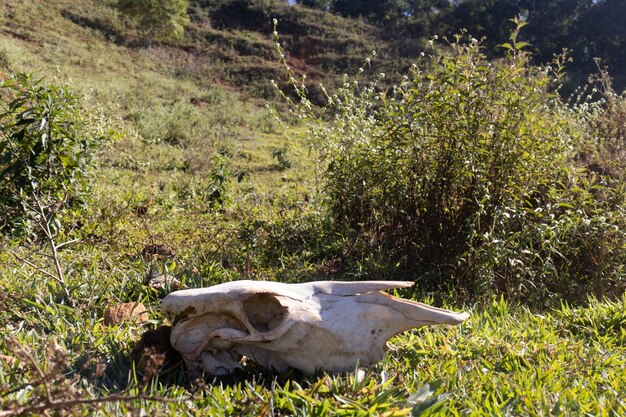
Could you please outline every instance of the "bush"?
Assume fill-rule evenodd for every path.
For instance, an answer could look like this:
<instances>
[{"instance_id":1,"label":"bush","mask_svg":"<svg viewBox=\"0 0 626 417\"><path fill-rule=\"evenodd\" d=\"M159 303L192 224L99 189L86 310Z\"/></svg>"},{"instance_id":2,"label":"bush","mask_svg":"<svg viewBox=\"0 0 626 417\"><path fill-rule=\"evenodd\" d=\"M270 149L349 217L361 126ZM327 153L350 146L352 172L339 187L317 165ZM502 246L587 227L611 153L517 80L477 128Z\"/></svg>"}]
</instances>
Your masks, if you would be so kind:
<instances>
[{"instance_id":1,"label":"bush","mask_svg":"<svg viewBox=\"0 0 626 417\"><path fill-rule=\"evenodd\" d=\"M625 173L626 163L626 94L618 95L613 88L613 81L606 69L599 67L599 72L589 79L594 88L584 101L579 97L577 103L584 111L588 128L588 147L582 151L580 157L590 169L602 174L606 174L613 178L622 180L626 179ZM589 104L590 99L597 100Z\"/></svg>"},{"instance_id":2,"label":"bush","mask_svg":"<svg viewBox=\"0 0 626 417\"><path fill-rule=\"evenodd\" d=\"M137 103L137 108L134 108L131 117L137 127L138 133L147 141L151 143L165 143L173 146L188 147L209 142L212 134L212 129L206 121L206 116L197 108L189 103L178 100L172 103L152 103L144 107Z\"/></svg>"},{"instance_id":3,"label":"bush","mask_svg":"<svg viewBox=\"0 0 626 417\"><path fill-rule=\"evenodd\" d=\"M278 147L273 149L271 153L272 158L276 159L276 169L279 171L283 171L292 167L292 161L289 154L289 149L287 145L283 145L282 147Z\"/></svg>"},{"instance_id":4,"label":"bush","mask_svg":"<svg viewBox=\"0 0 626 417\"><path fill-rule=\"evenodd\" d=\"M318 144L326 169L326 190L331 211L338 227L364 237L370 242L384 245L404 265L456 265L459 257L493 230L494 223L509 210L523 206L556 172L568 156L571 143L569 122L558 107L549 104L558 100L548 93L550 76L549 72L529 66L529 55L519 52L510 53L504 61L493 63L486 61L477 40L465 44L456 39L450 56L433 56L431 70L425 74L416 65L400 85L387 93L378 93L376 83L361 89L357 81L347 83L331 101L336 112L334 123L318 136Z\"/></svg>"},{"instance_id":5,"label":"bush","mask_svg":"<svg viewBox=\"0 0 626 417\"><path fill-rule=\"evenodd\" d=\"M134 21L140 30L143 38L155 40L159 41L171 39L181 39L184 33L184 30L189 21L187 12L188 8L188 0L118 0L117 7L120 12Z\"/></svg>"},{"instance_id":6,"label":"bush","mask_svg":"<svg viewBox=\"0 0 626 417\"><path fill-rule=\"evenodd\" d=\"M514 32L503 60L487 62L479 41L459 35L444 54L433 50L425 72L416 64L398 85L385 91L380 80L361 86L359 76L345 83L320 111L308 99L305 87L290 79L301 98L294 110L313 124L310 135L319 153L324 172L326 204L338 235L349 241L346 251L356 257L359 268L403 270L419 275L418 282L425 290L452 288L471 297L486 293L499 292L526 299L544 300L557 293L568 299L579 298L582 291L605 288L625 288L618 272L625 254L624 213L609 207L608 200L623 202L623 190L574 167L574 157L584 144L586 117L567 108L553 91L553 81L559 80L563 57L555 59L556 70L531 66L529 53L523 52ZM329 115L333 119L327 124L322 121Z\"/></svg>"},{"instance_id":7,"label":"bush","mask_svg":"<svg viewBox=\"0 0 626 417\"><path fill-rule=\"evenodd\" d=\"M201 192L203 199L213 210L221 207L227 202L231 179L231 173L230 160L225 156L221 154L215 154L211 159L211 169L209 170L207 179Z\"/></svg>"},{"instance_id":8,"label":"bush","mask_svg":"<svg viewBox=\"0 0 626 417\"><path fill-rule=\"evenodd\" d=\"M573 181L568 184L554 184L535 207L523 209L511 214L488 239L471 249L461 265L466 271L456 270L459 277L468 276L475 292L482 293L499 292L522 301L529 301L538 306L542 303L551 305L564 300L570 302L585 302L591 293L599 297L621 294L626 288L624 278L624 266L626 262L626 214L622 208L626 200L626 190L623 184L618 184L605 177L588 176L582 171L572 171L570 177Z\"/></svg>"},{"instance_id":9,"label":"bush","mask_svg":"<svg viewBox=\"0 0 626 417\"><path fill-rule=\"evenodd\" d=\"M92 165L95 152L106 137L106 133L91 128L82 113L78 97L66 86L47 85L30 74L21 73L9 78L0 85L1 112L0 117L0 229L18 234L28 234L32 231L28 227L33 212L32 208L40 203L49 208L50 213L62 213L65 209L74 207L84 202L88 188L88 170Z\"/></svg>"}]
</instances>

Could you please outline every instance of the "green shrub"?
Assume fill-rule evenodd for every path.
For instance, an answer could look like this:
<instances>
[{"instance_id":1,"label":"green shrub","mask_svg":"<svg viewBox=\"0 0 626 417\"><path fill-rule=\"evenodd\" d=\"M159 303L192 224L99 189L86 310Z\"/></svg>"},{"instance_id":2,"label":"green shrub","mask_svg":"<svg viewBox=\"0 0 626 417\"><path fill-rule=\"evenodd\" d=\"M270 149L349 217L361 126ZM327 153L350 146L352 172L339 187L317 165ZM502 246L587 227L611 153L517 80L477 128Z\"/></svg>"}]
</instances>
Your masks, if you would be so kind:
<instances>
[{"instance_id":1,"label":"green shrub","mask_svg":"<svg viewBox=\"0 0 626 417\"><path fill-rule=\"evenodd\" d=\"M210 208L215 209L219 208L224 205L228 198L228 193L231 181L231 172L230 161L226 156L219 154L215 154L211 159L211 168L206 179L201 191L202 199L208 204Z\"/></svg>"},{"instance_id":2,"label":"green shrub","mask_svg":"<svg viewBox=\"0 0 626 417\"><path fill-rule=\"evenodd\" d=\"M147 141L153 143L163 143L184 148L199 145L204 146L212 140L213 128L201 110L191 104L179 100L172 103L153 103L145 107L139 105L134 109L131 117L134 122L140 135Z\"/></svg>"},{"instance_id":3,"label":"green shrub","mask_svg":"<svg viewBox=\"0 0 626 417\"><path fill-rule=\"evenodd\" d=\"M188 0L117 0L117 6L118 10L136 24L140 31L144 39L160 40L179 39L183 36L185 27L189 22L189 18L187 13L188 5Z\"/></svg>"},{"instance_id":4,"label":"green shrub","mask_svg":"<svg viewBox=\"0 0 626 417\"><path fill-rule=\"evenodd\" d=\"M30 234L29 226L35 205L42 204L52 214L58 214L85 201L89 183L88 170L92 165L96 150L107 137L107 133L92 128L86 116L82 113L78 97L66 86L47 85L30 74L21 73L9 78L0 85L1 108L0 113L0 229L20 234Z\"/></svg>"},{"instance_id":5,"label":"green shrub","mask_svg":"<svg viewBox=\"0 0 626 417\"><path fill-rule=\"evenodd\" d=\"M565 299L583 299L585 291L624 290L623 262L626 258L623 203L624 187L575 167L575 158L586 144L584 138L589 116L564 105L553 89L563 63L562 57L555 58L555 70L530 65L531 55L521 50L524 44L515 42L516 31L503 59L489 62L481 50L481 41L459 35L443 54L433 49L424 70L415 64L398 85L385 91L380 80L361 85L360 75L345 82L324 108L316 108L308 98L305 86L294 78L290 80L301 101L293 104L295 112L310 123L309 136L317 149L324 172L324 197L337 234L347 241L346 253L351 254L358 270L407 272L415 277L423 290L453 288L471 298L487 293L499 292L527 300L548 300L556 294Z\"/></svg>"},{"instance_id":6,"label":"green shrub","mask_svg":"<svg viewBox=\"0 0 626 417\"><path fill-rule=\"evenodd\" d=\"M583 170L570 172L571 183L554 184L533 207L522 208L498 224L498 230L466 254L462 267L467 269L456 273L461 277L465 275L475 278L472 283L474 292L500 292L522 301L532 301L537 307L542 303L552 305L561 300L572 302L585 302L589 293L601 297L621 294L626 288L624 277L626 261L626 214L622 208L626 200L626 190L623 184L618 184L605 177L587 176Z\"/></svg>"},{"instance_id":7,"label":"green shrub","mask_svg":"<svg viewBox=\"0 0 626 417\"><path fill-rule=\"evenodd\" d=\"M276 159L276 170L283 171L287 169L292 167L292 161L289 154L289 149L287 145L280 147L274 148L271 153L272 158Z\"/></svg>"},{"instance_id":8,"label":"green shrub","mask_svg":"<svg viewBox=\"0 0 626 417\"><path fill-rule=\"evenodd\" d=\"M613 87L613 81L606 69L599 67L599 73L590 78L593 88L590 95L583 99L579 97L577 104L585 117L587 127L587 140L588 144L587 148L583 149L579 157L587 166L591 170L604 175L608 175L613 178L622 180L626 179L625 173L626 161L626 93L617 94ZM591 99L597 100L589 103ZM584 92L590 92L586 88Z\"/></svg>"},{"instance_id":9,"label":"green shrub","mask_svg":"<svg viewBox=\"0 0 626 417\"><path fill-rule=\"evenodd\" d=\"M347 83L331 101L336 119L316 139L325 167L326 193L336 224L347 232L366 237L368 241L386 246L404 265L455 265L462 254L493 230L493 226L506 211L520 207L554 175L568 158L571 143L569 122L548 91L550 75L547 71L530 66L528 54L511 52L504 61L491 63L486 60L477 40L462 44L459 38L452 46L452 55L432 57L432 69L426 73L415 66L401 84L387 92L378 92L376 83L360 88L357 80Z\"/></svg>"},{"instance_id":10,"label":"green shrub","mask_svg":"<svg viewBox=\"0 0 626 417\"><path fill-rule=\"evenodd\" d=\"M4 49L0 49L0 70L10 68L10 61L6 52Z\"/></svg>"}]
</instances>

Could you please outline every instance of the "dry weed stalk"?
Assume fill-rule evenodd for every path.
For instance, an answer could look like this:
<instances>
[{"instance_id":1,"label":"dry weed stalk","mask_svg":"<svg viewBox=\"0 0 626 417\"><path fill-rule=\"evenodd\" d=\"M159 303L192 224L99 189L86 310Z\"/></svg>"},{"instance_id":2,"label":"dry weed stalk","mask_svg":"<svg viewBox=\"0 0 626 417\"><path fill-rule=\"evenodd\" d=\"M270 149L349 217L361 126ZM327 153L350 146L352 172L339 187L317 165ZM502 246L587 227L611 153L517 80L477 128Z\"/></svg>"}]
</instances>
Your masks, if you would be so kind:
<instances>
[{"instance_id":1,"label":"dry weed stalk","mask_svg":"<svg viewBox=\"0 0 626 417\"><path fill-rule=\"evenodd\" d=\"M150 380L159 373L160 368L163 363L163 355L150 352L146 352L145 356L144 375L138 386L140 390L139 394L130 395L123 393L115 393L99 398L84 398L83 394L75 390L79 377L69 380L63 379L63 370L67 364L67 358L65 352L59 347L50 348L52 366L47 369L43 369L29 350L18 342L16 338L10 336L7 342L10 353L20 361L21 372L32 375L32 380L17 387L9 388L0 386L0 398L5 398L9 395L31 386L34 393L30 403L24 404L16 400L8 400L2 401L2 410L0 410L0 417L7 417L29 415L40 413L47 415L49 411L56 410L68 411L79 405L96 406L104 403L121 402L129 402L139 400L162 402L180 402L182 399L172 399L147 393L146 389ZM194 390L185 400L192 399L195 394Z\"/></svg>"}]
</instances>

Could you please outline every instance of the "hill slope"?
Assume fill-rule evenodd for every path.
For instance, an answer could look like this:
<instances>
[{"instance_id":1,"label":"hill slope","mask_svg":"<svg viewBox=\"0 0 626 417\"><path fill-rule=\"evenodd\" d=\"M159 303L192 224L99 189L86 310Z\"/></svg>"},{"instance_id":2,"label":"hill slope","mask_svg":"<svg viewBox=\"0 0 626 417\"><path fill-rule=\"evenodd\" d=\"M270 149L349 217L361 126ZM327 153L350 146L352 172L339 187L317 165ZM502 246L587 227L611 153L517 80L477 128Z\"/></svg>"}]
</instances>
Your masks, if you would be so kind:
<instances>
[{"instance_id":1,"label":"hill slope","mask_svg":"<svg viewBox=\"0 0 626 417\"><path fill-rule=\"evenodd\" d=\"M294 69L314 79L328 78L327 74L339 74L356 70L371 51L385 49L385 44L380 39L378 30L356 20L343 18L324 12L278 2L258 3L246 1L191 1L189 12L191 20L183 40L150 45L139 40L136 33L126 27L114 7L115 1L100 2L87 0L72 2L60 0L48 3L33 1L21 2L10 0L3 5L6 11L1 22L0 33L8 59L16 68L29 66L50 67L59 66L67 74L80 73L84 77L100 74L111 78L136 73L124 57L127 53L136 64L176 78L206 85L212 83L229 86L255 97L271 97L275 94L268 80L281 80L283 72L278 62L273 35L273 18L278 20L282 46L289 52L289 61ZM40 58L25 58L33 53ZM100 62L104 56L108 57L106 63Z\"/></svg>"}]
</instances>

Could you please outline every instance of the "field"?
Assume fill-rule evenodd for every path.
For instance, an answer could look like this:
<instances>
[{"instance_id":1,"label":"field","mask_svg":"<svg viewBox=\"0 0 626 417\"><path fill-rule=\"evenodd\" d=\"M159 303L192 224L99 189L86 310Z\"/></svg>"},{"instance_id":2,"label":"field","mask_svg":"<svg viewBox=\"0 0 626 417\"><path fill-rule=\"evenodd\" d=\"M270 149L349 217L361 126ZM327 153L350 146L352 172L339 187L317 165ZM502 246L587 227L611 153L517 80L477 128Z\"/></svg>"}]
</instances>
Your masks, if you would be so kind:
<instances>
[{"instance_id":1,"label":"field","mask_svg":"<svg viewBox=\"0 0 626 417\"><path fill-rule=\"evenodd\" d=\"M462 326L422 328L392 338L386 358L375 368L341 375L287 373L277 375L248 364L242 372L226 378L188 381L182 363L152 355L139 360L133 350L145 331L167 323L160 312L160 301L172 288L173 278L190 288L245 278L291 282L331 279L393 279L393 269L374 266L363 257L352 263L345 260L350 241L336 238L320 203L323 184L317 152L306 138L306 126L292 117L279 118L264 105L277 103L272 85L251 76L263 70L281 77L282 67L275 59L270 29L266 38L248 28L232 31L192 21L189 38L174 44L137 45L108 2L59 0L54 2L5 0L0 6L0 63L8 70L33 72L47 83L68 85L82 96L83 112L92 125L109 132L90 175L90 197L83 207L59 215L59 230L53 240L60 253L51 257L50 242L40 237L0 236L0 416L33 415L329 416L333 415L626 416L626 295L597 299L591 293L575 305L562 300L534 306L488 293L474 299L451 292L416 291L399 294L472 315ZM339 69L357 62L376 41L373 29L354 21L361 31L357 51L346 51L347 57L322 56ZM143 303L148 310L148 320L105 321L108 308L129 302ZM318 71L319 80L334 70L301 62L303 70ZM320 12L298 21L318 31ZM337 38L344 22L325 21ZM57 263L63 272L66 294L55 278ZM149 286L156 275L166 276L165 287ZM236 52L248 47L255 52L242 59ZM286 115L288 108L278 103L278 114ZM409 272L397 279L417 279ZM199 38L219 41L204 44Z\"/></svg>"}]
</instances>

